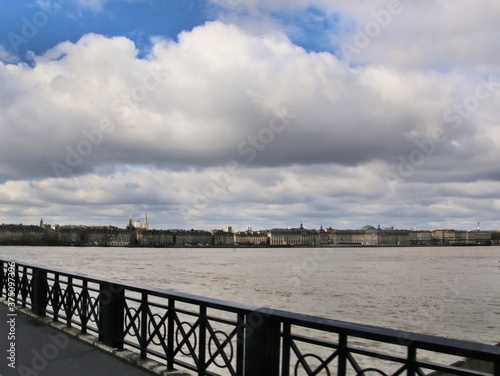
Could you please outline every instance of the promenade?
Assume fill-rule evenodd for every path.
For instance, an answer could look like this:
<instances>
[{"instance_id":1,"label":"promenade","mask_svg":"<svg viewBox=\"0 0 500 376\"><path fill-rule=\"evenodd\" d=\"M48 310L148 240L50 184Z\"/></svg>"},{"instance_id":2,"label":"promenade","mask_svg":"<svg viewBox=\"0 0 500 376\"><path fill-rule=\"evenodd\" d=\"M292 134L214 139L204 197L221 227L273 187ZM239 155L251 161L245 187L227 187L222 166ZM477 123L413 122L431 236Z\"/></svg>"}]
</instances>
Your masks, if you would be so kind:
<instances>
[{"instance_id":1,"label":"promenade","mask_svg":"<svg viewBox=\"0 0 500 376\"><path fill-rule=\"evenodd\" d=\"M77 376L81 375L132 376L142 376L152 374L142 370L95 347L85 343L59 330L36 319L19 312L15 317L15 370L7 365L11 362L7 358L10 346L8 338L9 325L5 322L13 317L8 316L8 307L0 302L0 315L2 322L0 326L0 343L1 349L0 376L17 376L21 375L32 376Z\"/></svg>"}]
</instances>

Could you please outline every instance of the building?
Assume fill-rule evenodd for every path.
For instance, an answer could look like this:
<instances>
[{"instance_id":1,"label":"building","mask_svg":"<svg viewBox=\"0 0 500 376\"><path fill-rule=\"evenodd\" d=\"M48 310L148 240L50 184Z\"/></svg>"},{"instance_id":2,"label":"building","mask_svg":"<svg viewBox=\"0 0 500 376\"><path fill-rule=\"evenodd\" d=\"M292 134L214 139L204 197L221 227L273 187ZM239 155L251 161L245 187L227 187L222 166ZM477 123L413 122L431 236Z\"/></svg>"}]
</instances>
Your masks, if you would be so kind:
<instances>
[{"instance_id":1,"label":"building","mask_svg":"<svg viewBox=\"0 0 500 376\"><path fill-rule=\"evenodd\" d=\"M405 230L397 230L392 227L381 229L380 226L377 228L368 225L359 230L344 230L328 229L327 231L331 239L331 244L336 245L383 245L388 246L405 245L409 245L409 233Z\"/></svg>"},{"instance_id":2,"label":"building","mask_svg":"<svg viewBox=\"0 0 500 376\"><path fill-rule=\"evenodd\" d=\"M294 228L284 229L276 228L268 231L268 244L272 246L311 246L311 247L329 244L329 238L327 232L321 228L320 230L314 230L304 229L302 222L299 228Z\"/></svg>"},{"instance_id":3,"label":"building","mask_svg":"<svg viewBox=\"0 0 500 376\"><path fill-rule=\"evenodd\" d=\"M149 228L148 218L146 212L144 222L138 221L134 221L132 220L132 216L130 215L127 226L127 229L142 230L148 230Z\"/></svg>"},{"instance_id":4,"label":"building","mask_svg":"<svg viewBox=\"0 0 500 376\"><path fill-rule=\"evenodd\" d=\"M240 245L241 246L266 246L268 241L267 231L254 231L250 229L244 231L239 231L234 234L234 242L236 246Z\"/></svg>"},{"instance_id":5,"label":"building","mask_svg":"<svg viewBox=\"0 0 500 376\"><path fill-rule=\"evenodd\" d=\"M372 226L366 226L361 230L364 230L365 236L365 245L383 245L388 246L405 245L409 245L409 235L408 231L404 230L397 230L393 228L395 227L381 229L379 225L377 229Z\"/></svg>"},{"instance_id":6,"label":"building","mask_svg":"<svg viewBox=\"0 0 500 376\"><path fill-rule=\"evenodd\" d=\"M434 230L432 233L434 243L440 245L450 245L469 244L469 237L466 231L459 231L451 229L443 229L439 230Z\"/></svg>"},{"instance_id":7,"label":"building","mask_svg":"<svg viewBox=\"0 0 500 376\"><path fill-rule=\"evenodd\" d=\"M409 234L409 244L412 245L431 245L433 240L432 231L424 230L412 230L408 232Z\"/></svg>"},{"instance_id":8,"label":"building","mask_svg":"<svg viewBox=\"0 0 500 376\"><path fill-rule=\"evenodd\" d=\"M58 230L60 242L63 245L80 245L84 242L82 238L83 228L82 226L61 226Z\"/></svg>"},{"instance_id":9,"label":"building","mask_svg":"<svg viewBox=\"0 0 500 376\"><path fill-rule=\"evenodd\" d=\"M226 230L150 230L146 212L143 222L133 221L130 215L126 229L113 226L63 226L44 224L42 219L39 226L30 225L0 224L0 244L9 245L37 245L126 246L169 247L198 246L202 247L265 246L290 246L313 247L338 246L389 246L458 245L489 245L500 239L500 231L482 231L479 226L474 230L437 229L432 231L422 230L398 230L393 227L386 228L366 226L358 230L329 228L307 229L301 223L299 228L276 228L269 230L253 231L251 227L244 231L233 232L232 226L226 224Z\"/></svg>"},{"instance_id":10,"label":"building","mask_svg":"<svg viewBox=\"0 0 500 376\"><path fill-rule=\"evenodd\" d=\"M487 231L475 230L476 231L464 230L442 229L440 230L434 230L432 233L433 243L439 245L476 245L474 244L484 245L491 244L492 236L491 232Z\"/></svg>"},{"instance_id":11,"label":"building","mask_svg":"<svg viewBox=\"0 0 500 376\"><path fill-rule=\"evenodd\" d=\"M46 244L48 231L42 226L15 224L2 224L0 227L0 244L8 245L25 244Z\"/></svg>"},{"instance_id":12,"label":"building","mask_svg":"<svg viewBox=\"0 0 500 376\"><path fill-rule=\"evenodd\" d=\"M108 246L117 247L127 246L131 245L131 241L133 240L134 236L133 232L130 231L126 229L116 228L115 229L110 235L109 239Z\"/></svg>"},{"instance_id":13,"label":"building","mask_svg":"<svg viewBox=\"0 0 500 376\"><path fill-rule=\"evenodd\" d=\"M133 231L126 229L121 229L114 226L62 226L57 229L60 244L70 246L115 246L127 246L133 243L136 236Z\"/></svg>"},{"instance_id":14,"label":"building","mask_svg":"<svg viewBox=\"0 0 500 376\"><path fill-rule=\"evenodd\" d=\"M167 230L146 230L141 232L142 237L141 241L141 245L147 246L151 246L166 247L173 246L175 243L175 235L173 231Z\"/></svg>"},{"instance_id":15,"label":"building","mask_svg":"<svg viewBox=\"0 0 500 376\"><path fill-rule=\"evenodd\" d=\"M235 240L234 233L221 230L213 230L211 231L212 235L212 244L217 247L223 247L234 246Z\"/></svg>"},{"instance_id":16,"label":"building","mask_svg":"<svg viewBox=\"0 0 500 376\"><path fill-rule=\"evenodd\" d=\"M195 245L202 246L212 246L212 234L208 231L190 229L192 230L174 230L174 244L177 246L191 246Z\"/></svg>"},{"instance_id":17,"label":"building","mask_svg":"<svg viewBox=\"0 0 500 376\"><path fill-rule=\"evenodd\" d=\"M475 239L475 243L478 245L491 245L492 243L492 232L490 231L486 231L476 230L478 231L474 231Z\"/></svg>"},{"instance_id":18,"label":"building","mask_svg":"<svg viewBox=\"0 0 500 376\"><path fill-rule=\"evenodd\" d=\"M330 228L326 230L330 238L330 243L334 245L361 245L365 244L364 235L364 230L338 230Z\"/></svg>"}]
</instances>

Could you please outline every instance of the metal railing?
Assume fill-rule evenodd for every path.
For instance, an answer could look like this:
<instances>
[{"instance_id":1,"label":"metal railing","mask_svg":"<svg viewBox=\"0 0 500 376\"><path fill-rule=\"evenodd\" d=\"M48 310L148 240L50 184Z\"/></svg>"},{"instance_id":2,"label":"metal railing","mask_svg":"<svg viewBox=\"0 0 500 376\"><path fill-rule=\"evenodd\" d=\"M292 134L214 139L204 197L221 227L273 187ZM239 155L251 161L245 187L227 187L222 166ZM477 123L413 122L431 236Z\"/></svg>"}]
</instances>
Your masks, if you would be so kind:
<instances>
[{"instance_id":1,"label":"metal railing","mask_svg":"<svg viewBox=\"0 0 500 376\"><path fill-rule=\"evenodd\" d=\"M185 369L200 375L286 376L295 375L424 375L432 372L461 375L500 375L500 347L338 321L265 308L259 308L167 290L129 284L23 263L0 260L0 297L30 309L38 315L50 317L82 332L96 335L104 344L121 349L126 348L137 351L143 359L152 358L164 364L170 369ZM469 370L451 365L446 356L475 359L484 363L491 372Z\"/></svg>"}]
</instances>

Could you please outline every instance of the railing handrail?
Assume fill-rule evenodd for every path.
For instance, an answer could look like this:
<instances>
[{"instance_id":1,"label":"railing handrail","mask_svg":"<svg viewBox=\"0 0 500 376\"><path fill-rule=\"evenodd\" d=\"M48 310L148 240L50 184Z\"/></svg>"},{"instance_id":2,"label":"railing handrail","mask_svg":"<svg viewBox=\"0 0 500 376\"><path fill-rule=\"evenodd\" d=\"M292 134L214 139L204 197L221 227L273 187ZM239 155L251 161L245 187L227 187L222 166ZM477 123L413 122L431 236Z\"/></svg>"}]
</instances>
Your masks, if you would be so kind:
<instances>
[{"instance_id":1,"label":"railing handrail","mask_svg":"<svg viewBox=\"0 0 500 376\"><path fill-rule=\"evenodd\" d=\"M259 314L273 321L342 335L410 347L410 343L413 348L460 356L472 357L476 359L490 361L500 359L500 347L498 346L436 336L361 324L308 315L270 308L258 307L171 290L124 282L106 278L93 277L85 274L68 272L58 269L21 261L0 259L0 265L6 263L13 262L16 266L44 272L98 284L112 284L121 287L125 290L177 301L244 315Z\"/></svg>"},{"instance_id":2,"label":"railing handrail","mask_svg":"<svg viewBox=\"0 0 500 376\"><path fill-rule=\"evenodd\" d=\"M468 341L406 331L355 323L309 315L274 309L264 307L257 310L269 317L278 319L283 322L328 332L343 333L348 333L350 336L394 344L401 344L402 341L414 344L417 348L439 350L439 352L457 355L462 355L452 350L461 349L468 355L472 353L479 359L485 359L491 356L496 356L500 357L500 347L498 346Z\"/></svg>"}]
</instances>

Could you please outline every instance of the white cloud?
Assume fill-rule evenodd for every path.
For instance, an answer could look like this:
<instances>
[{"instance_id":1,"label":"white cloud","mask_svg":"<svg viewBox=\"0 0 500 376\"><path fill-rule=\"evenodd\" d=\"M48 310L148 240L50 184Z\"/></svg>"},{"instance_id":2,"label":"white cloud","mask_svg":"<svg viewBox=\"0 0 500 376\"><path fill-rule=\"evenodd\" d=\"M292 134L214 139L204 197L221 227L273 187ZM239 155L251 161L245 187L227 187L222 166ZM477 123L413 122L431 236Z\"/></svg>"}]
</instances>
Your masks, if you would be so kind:
<instances>
[{"instance_id":1,"label":"white cloud","mask_svg":"<svg viewBox=\"0 0 500 376\"><path fill-rule=\"evenodd\" d=\"M413 2L409 3L401 2L402 12L392 17L390 22L370 44L367 48L362 49L357 60L367 62L385 64L389 66L402 67L412 69L432 69L437 70L466 69L479 73L498 71L500 67L494 51L498 50L499 44L497 21L500 14L500 8L498 2L488 1L473 3L466 1L454 1L448 0L439 2ZM360 24L360 28L364 28L365 24Z\"/></svg>"},{"instance_id":2,"label":"white cloud","mask_svg":"<svg viewBox=\"0 0 500 376\"><path fill-rule=\"evenodd\" d=\"M10 52L6 50L4 46L0 45L0 62L7 63L14 63L18 61L18 58L10 53Z\"/></svg>"},{"instance_id":3,"label":"white cloud","mask_svg":"<svg viewBox=\"0 0 500 376\"><path fill-rule=\"evenodd\" d=\"M492 72L499 72L500 68L496 54L500 46L497 23L500 15L500 4L494 0L475 2L464 0L425 1L397 0L359 1L324 0L310 1L306 0L288 1L260 1L214 0L221 8L219 17L229 22L236 22L243 27L257 34L265 30L278 30L293 36L297 36L308 11L312 8L320 12L317 25L308 25L313 28L318 28L313 32L309 31L309 43L314 44L316 38L330 39L331 45L325 44L324 48L330 51L337 50L337 55L355 64L379 64L400 69L428 69L432 70L467 69L477 73ZM324 23L333 15L337 18L330 30L323 30ZM341 50L349 45L347 54ZM297 22L291 22L289 18L295 18Z\"/></svg>"},{"instance_id":4,"label":"white cloud","mask_svg":"<svg viewBox=\"0 0 500 376\"><path fill-rule=\"evenodd\" d=\"M285 169L267 168L254 168L242 170L240 174L232 176L227 186L214 190L211 184L221 171L213 167L202 171L168 171L139 167L124 167L111 172L100 171L96 173L64 180L49 178L34 182L15 181L0 185L0 203L5 216L15 213L36 223L41 216L51 223L92 223L124 225L129 214L137 217L148 211L153 228L223 228L225 223L231 223L238 229L250 224L256 228L294 226L303 221L307 227L329 226L359 228L366 224L401 227L442 227L473 228L479 220L486 228L495 225L496 215L490 210L495 204L500 182L474 182L462 184L448 183L402 183L397 195L388 192L386 183L380 173L384 166L373 164L350 169L335 165L314 167L290 166Z\"/></svg>"},{"instance_id":5,"label":"white cloud","mask_svg":"<svg viewBox=\"0 0 500 376\"><path fill-rule=\"evenodd\" d=\"M398 93L405 89L414 100L425 99L430 90L441 90L444 97L449 96L450 84L440 76L427 77L425 85L420 82L420 77L377 69L353 70L329 54L309 54L292 44L281 35L252 36L244 33L234 26L212 23L179 36L179 43L157 42L148 60L140 60L132 42L125 38L107 38L97 35L86 35L77 44L63 43L36 60L36 67L4 66L4 79L17 101L7 108L3 116L10 129L26 134L22 139L11 134L15 142L4 140L5 150L9 150L14 160L42 154L68 166L87 170L103 163L142 163L192 165L200 166L218 164L234 159L268 165L295 163L330 162L352 164L379 158L385 159L401 151L401 146L409 147L407 132L414 129L417 115L412 101L405 101ZM83 132L97 132L100 124L108 119L112 122L113 134L102 134L103 147L94 144L89 151L84 146L89 143ZM292 115L287 125L277 126L281 131L273 131L270 124L284 105ZM78 151L83 163L68 163L68 149ZM20 153L20 145L30 145L30 149ZM46 174L50 172L40 167L37 173ZM360 153L360 147L368 148Z\"/></svg>"},{"instance_id":6,"label":"white cloud","mask_svg":"<svg viewBox=\"0 0 500 376\"><path fill-rule=\"evenodd\" d=\"M149 56L139 60L137 49L128 38L88 34L76 43L65 42L35 59L36 66L0 63L0 122L2 158L0 162L0 198L5 215L31 216L43 212L64 223L75 222L75 216L59 214L70 210L89 219L113 206L112 218L127 218L130 212L155 211L165 226L208 227L229 222L246 224L254 212L256 225L271 226L308 220L313 226L341 224L357 227L371 222L368 214L399 218L401 224L421 226L442 209L456 205L457 222L482 214L493 222L492 215L471 207L474 199L482 209L494 201L488 195L500 179L497 169L499 136L496 80L487 98L468 103L481 83L474 64L469 72L466 66L449 72L384 65L374 57L375 64L353 67L329 53L309 53L293 44L284 34L274 31L257 35L234 25L212 22L180 35L177 42L155 39ZM386 174L397 174L402 160L411 163L431 141L433 150L412 164L413 170L394 186ZM475 108L459 117L459 127L444 118L445 113L464 103ZM446 184L468 182L474 193L460 186L453 194L456 198L446 201L452 194ZM417 212L416 224L398 217L401 206L408 217ZM434 138L439 130L446 132L447 140L439 143Z\"/></svg>"}]
</instances>

